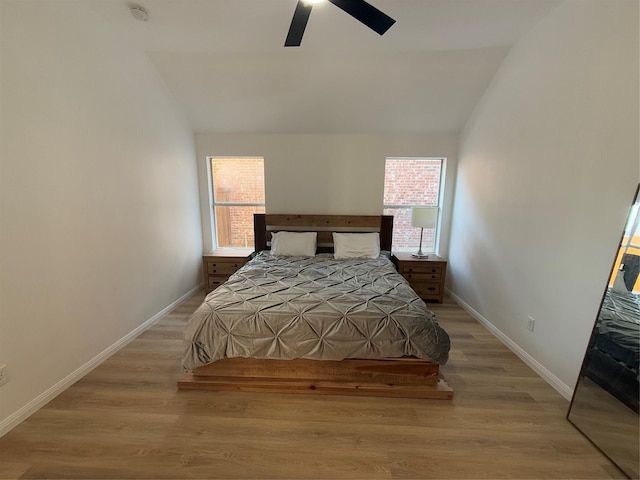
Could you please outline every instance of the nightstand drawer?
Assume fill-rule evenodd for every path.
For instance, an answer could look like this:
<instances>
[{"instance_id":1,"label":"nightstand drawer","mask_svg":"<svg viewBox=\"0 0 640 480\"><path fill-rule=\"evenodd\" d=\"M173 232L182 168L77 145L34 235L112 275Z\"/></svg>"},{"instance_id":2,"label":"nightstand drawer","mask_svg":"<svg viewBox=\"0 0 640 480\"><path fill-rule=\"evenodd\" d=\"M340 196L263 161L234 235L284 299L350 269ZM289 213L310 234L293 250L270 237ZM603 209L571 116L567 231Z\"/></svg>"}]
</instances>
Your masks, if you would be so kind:
<instances>
[{"instance_id":1,"label":"nightstand drawer","mask_svg":"<svg viewBox=\"0 0 640 480\"><path fill-rule=\"evenodd\" d=\"M442 277L441 273L403 273L403 275L406 279L410 281L410 283L415 282L434 280L439 281Z\"/></svg>"},{"instance_id":2,"label":"nightstand drawer","mask_svg":"<svg viewBox=\"0 0 640 480\"><path fill-rule=\"evenodd\" d=\"M401 273L406 274L410 273L421 274L433 274L442 275L442 266L431 266L422 264L412 263L408 264L403 264L401 268Z\"/></svg>"},{"instance_id":3,"label":"nightstand drawer","mask_svg":"<svg viewBox=\"0 0 640 480\"><path fill-rule=\"evenodd\" d=\"M417 283L412 281L411 286L421 298L425 298L430 299L430 298L439 299L441 292L441 283L433 283L421 282Z\"/></svg>"},{"instance_id":4,"label":"nightstand drawer","mask_svg":"<svg viewBox=\"0 0 640 480\"><path fill-rule=\"evenodd\" d=\"M208 291L211 291L215 289L221 285L226 281L227 281L229 277L227 276L209 276L208 279Z\"/></svg>"},{"instance_id":5,"label":"nightstand drawer","mask_svg":"<svg viewBox=\"0 0 640 480\"><path fill-rule=\"evenodd\" d=\"M212 275L219 274L226 274L227 276L233 273L247 262L236 262L232 263L215 261L217 262L207 262L207 273Z\"/></svg>"}]
</instances>

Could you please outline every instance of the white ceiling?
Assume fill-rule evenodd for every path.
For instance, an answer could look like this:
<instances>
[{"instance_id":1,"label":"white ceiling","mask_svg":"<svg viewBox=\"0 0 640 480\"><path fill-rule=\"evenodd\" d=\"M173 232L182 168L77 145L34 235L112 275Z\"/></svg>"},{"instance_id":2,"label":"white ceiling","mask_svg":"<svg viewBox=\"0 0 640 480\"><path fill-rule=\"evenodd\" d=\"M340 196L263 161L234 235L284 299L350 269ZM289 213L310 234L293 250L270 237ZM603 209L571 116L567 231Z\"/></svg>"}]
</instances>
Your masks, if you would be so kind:
<instances>
[{"instance_id":1,"label":"white ceiling","mask_svg":"<svg viewBox=\"0 0 640 480\"><path fill-rule=\"evenodd\" d=\"M384 36L380 36L332 4L314 5L301 47L288 49L283 46L297 0L138 0L150 13L150 21L140 22L133 19L124 0L90 0L92 7L114 32L147 54L197 132L334 133L459 132L513 43L556 5L561 0L368 0L397 21Z\"/></svg>"}]
</instances>

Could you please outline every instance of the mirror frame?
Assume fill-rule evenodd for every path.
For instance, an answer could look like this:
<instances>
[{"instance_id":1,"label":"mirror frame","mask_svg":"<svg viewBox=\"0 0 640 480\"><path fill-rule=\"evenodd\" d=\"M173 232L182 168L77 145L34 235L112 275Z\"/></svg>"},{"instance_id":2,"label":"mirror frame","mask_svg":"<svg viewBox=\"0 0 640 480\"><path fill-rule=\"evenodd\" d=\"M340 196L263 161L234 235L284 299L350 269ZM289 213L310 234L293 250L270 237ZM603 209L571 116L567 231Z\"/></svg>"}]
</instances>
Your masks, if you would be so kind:
<instances>
[{"instance_id":1,"label":"mirror frame","mask_svg":"<svg viewBox=\"0 0 640 480\"><path fill-rule=\"evenodd\" d=\"M594 341L597 334L598 321L601 315L603 305L608 292L610 283L615 271L619 253L624 241L625 233L633 207L640 203L640 184L638 184L632 201L627 213L626 218L613 260L612 264L602 296L583 359L578 377L573 392L570 404L565 418L623 473L630 478L636 472L630 473L625 469L606 451L593 439L584 432L582 428L571 420L570 416L581 380L586 377L590 348Z\"/></svg>"}]
</instances>

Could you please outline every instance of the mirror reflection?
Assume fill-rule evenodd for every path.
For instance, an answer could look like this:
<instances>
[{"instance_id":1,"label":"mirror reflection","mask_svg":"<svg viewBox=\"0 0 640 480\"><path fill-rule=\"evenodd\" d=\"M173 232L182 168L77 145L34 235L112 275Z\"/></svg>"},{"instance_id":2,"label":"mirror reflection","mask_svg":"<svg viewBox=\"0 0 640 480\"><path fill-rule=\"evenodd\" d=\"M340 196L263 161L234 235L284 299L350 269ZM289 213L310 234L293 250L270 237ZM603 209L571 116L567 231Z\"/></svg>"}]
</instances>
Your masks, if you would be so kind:
<instances>
[{"instance_id":1,"label":"mirror reflection","mask_svg":"<svg viewBox=\"0 0 640 480\"><path fill-rule=\"evenodd\" d=\"M639 399L640 318L640 223L638 189L623 233L620 246L587 349L567 418L628 476L632 478L639 478Z\"/></svg>"}]
</instances>

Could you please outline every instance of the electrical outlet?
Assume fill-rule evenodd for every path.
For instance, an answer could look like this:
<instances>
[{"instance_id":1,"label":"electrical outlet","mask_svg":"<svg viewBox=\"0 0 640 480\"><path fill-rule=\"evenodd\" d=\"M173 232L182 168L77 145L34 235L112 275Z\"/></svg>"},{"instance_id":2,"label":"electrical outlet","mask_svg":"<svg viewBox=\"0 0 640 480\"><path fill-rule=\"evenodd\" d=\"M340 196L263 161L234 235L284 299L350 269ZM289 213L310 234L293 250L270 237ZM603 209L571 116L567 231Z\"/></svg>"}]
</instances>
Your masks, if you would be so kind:
<instances>
[{"instance_id":1,"label":"electrical outlet","mask_svg":"<svg viewBox=\"0 0 640 480\"><path fill-rule=\"evenodd\" d=\"M527 322L526 328L531 332L534 332L535 323L535 319L532 317L528 317Z\"/></svg>"},{"instance_id":2,"label":"electrical outlet","mask_svg":"<svg viewBox=\"0 0 640 480\"><path fill-rule=\"evenodd\" d=\"M7 369L6 365L2 365L4 366L0 366L0 386L1 386L9 382L9 378L7 373Z\"/></svg>"}]
</instances>

